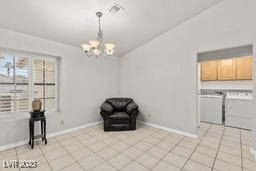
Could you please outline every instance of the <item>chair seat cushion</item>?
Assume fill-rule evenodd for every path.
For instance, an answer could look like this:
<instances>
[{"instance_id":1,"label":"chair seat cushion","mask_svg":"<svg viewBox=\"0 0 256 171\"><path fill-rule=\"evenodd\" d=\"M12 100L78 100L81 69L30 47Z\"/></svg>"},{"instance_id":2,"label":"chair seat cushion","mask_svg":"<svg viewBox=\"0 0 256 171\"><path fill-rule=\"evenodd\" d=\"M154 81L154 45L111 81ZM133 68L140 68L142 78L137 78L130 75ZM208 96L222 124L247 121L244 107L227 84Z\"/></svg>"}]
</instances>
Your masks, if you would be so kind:
<instances>
[{"instance_id":1,"label":"chair seat cushion","mask_svg":"<svg viewBox=\"0 0 256 171\"><path fill-rule=\"evenodd\" d=\"M126 120L130 118L130 116L125 112L116 112L114 113L110 116L108 117L111 119L119 119L117 120L125 119Z\"/></svg>"}]
</instances>

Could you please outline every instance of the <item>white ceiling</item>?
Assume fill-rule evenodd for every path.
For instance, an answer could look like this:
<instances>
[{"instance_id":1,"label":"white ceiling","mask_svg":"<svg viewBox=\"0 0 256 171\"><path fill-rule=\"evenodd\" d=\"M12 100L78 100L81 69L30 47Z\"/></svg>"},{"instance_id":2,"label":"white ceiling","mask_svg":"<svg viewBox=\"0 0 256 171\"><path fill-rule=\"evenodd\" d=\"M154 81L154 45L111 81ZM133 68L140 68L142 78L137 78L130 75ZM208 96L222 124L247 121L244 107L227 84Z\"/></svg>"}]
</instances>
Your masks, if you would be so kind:
<instances>
[{"instance_id":1,"label":"white ceiling","mask_svg":"<svg viewBox=\"0 0 256 171\"><path fill-rule=\"evenodd\" d=\"M102 24L105 41L110 41L116 44L116 55L121 56L159 35L182 23L184 21L207 9L222 0L0 0L0 27L44 38L77 46L91 39L95 39L97 31L97 19L95 15L95 11L101 11L105 14L102 19ZM123 6L125 9L119 13L111 14L108 11L112 6L116 2Z\"/></svg>"}]
</instances>

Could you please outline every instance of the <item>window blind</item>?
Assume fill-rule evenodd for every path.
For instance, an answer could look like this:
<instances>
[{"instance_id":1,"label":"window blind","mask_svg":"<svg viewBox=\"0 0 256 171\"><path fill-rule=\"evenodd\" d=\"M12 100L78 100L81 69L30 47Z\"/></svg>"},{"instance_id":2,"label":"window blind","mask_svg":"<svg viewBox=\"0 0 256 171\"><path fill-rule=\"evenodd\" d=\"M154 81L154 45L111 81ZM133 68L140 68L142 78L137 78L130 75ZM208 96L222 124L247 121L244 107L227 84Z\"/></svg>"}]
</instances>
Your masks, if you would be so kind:
<instances>
[{"instance_id":1,"label":"window blind","mask_svg":"<svg viewBox=\"0 0 256 171\"><path fill-rule=\"evenodd\" d=\"M0 58L0 113L6 113L23 112L31 110L31 102L35 99L40 99L42 102L42 108L48 110L54 110L56 107L56 60L52 60L36 58L32 58L16 56L6 55L2 55Z\"/></svg>"},{"instance_id":2,"label":"window blind","mask_svg":"<svg viewBox=\"0 0 256 171\"><path fill-rule=\"evenodd\" d=\"M55 64L53 61L49 61L37 59L33 61L34 75L34 96L36 99L40 99L42 102L44 110L45 109L53 109L55 106Z\"/></svg>"}]
</instances>

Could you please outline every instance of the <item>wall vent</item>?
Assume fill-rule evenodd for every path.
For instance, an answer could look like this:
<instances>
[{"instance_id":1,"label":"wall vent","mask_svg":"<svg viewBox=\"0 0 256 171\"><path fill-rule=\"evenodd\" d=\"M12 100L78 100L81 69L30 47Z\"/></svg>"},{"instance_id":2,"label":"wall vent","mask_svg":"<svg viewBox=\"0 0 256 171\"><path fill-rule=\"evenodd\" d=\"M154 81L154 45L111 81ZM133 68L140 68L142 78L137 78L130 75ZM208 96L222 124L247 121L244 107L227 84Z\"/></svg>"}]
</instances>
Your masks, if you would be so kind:
<instances>
[{"instance_id":1,"label":"wall vent","mask_svg":"<svg viewBox=\"0 0 256 171\"><path fill-rule=\"evenodd\" d=\"M120 5L116 3L114 3L114 5L110 8L109 12L112 14L114 14L120 11L120 10L124 10L124 8Z\"/></svg>"}]
</instances>

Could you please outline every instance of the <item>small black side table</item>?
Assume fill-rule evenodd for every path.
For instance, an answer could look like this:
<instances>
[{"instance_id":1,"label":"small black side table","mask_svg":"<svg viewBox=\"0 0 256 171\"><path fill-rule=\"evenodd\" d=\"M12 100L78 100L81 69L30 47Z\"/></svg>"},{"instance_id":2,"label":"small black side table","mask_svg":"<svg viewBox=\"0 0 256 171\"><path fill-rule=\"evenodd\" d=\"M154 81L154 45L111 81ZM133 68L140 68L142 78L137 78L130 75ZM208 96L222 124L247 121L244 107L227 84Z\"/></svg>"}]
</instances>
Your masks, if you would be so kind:
<instances>
[{"instance_id":1,"label":"small black side table","mask_svg":"<svg viewBox=\"0 0 256 171\"><path fill-rule=\"evenodd\" d=\"M31 116L29 120L29 135L30 133L29 143L27 144L31 145L32 150L34 147L34 140L37 139L42 138L42 141L44 141L46 145L47 144L46 133L46 118L44 114L45 111L39 111L37 112L34 111L30 112ZM34 123L38 121L42 122L41 123L41 133L40 135L36 135L35 137L34 132Z\"/></svg>"}]
</instances>

